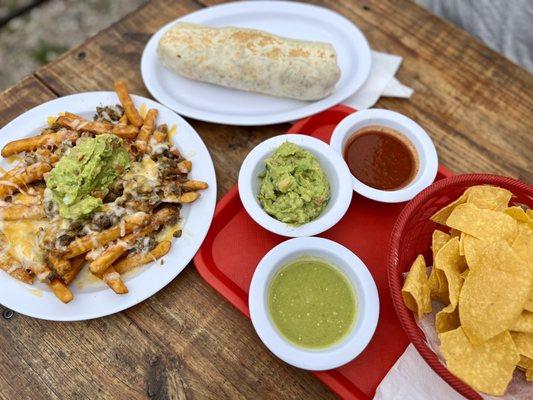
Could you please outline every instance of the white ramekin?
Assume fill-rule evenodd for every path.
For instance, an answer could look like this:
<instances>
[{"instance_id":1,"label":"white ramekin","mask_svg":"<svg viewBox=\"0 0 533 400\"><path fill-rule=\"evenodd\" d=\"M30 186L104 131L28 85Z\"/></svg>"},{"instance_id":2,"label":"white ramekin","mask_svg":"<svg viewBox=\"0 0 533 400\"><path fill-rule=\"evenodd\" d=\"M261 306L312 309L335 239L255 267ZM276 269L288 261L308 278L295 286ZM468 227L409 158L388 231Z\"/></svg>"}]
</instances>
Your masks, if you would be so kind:
<instances>
[{"instance_id":1,"label":"white ramekin","mask_svg":"<svg viewBox=\"0 0 533 400\"><path fill-rule=\"evenodd\" d=\"M320 140L303 134L287 134L271 138L261 143L250 152L243 162L239 173L238 184L240 198L244 207L253 220L266 229L281 236L294 237L312 236L323 232L335 225L344 215L348 209L352 196L352 176L343 158L329 146ZM330 185L331 197L324 211L314 220L299 226L292 226L277 220L265 212L257 198L260 184L259 176L265 169L265 159L271 156L278 147L286 141L293 143L310 152L315 156L326 174Z\"/></svg>"},{"instance_id":2,"label":"white ramekin","mask_svg":"<svg viewBox=\"0 0 533 400\"><path fill-rule=\"evenodd\" d=\"M353 190L366 197L377 201L391 203L402 202L410 200L434 181L438 168L438 159L435 147L430 137L421 126L409 118L396 112L382 109L370 109L356 112L343 119L336 127L330 141L330 145L339 154L343 156L345 145L352 134L362 128L374 125L384 126L395 130L408 139L413 145L417 153L419 164L419 171L410 184L397 190L381 190L368 186L351 175Z\"/></svg>"},{"instance_id":3,"label":"white ramekin","mask_svg":"<svg viewBox=\"0 0 533 400\"><path fill-rule=\"evenodd\" d=\"M313 237L306 237L287 240L275 247L265 255L258 265L252 279L249 294L249 307L252 323L259 337L272 353L284 361L299 368L318 371L332 369L348 363L359 355L369 343L375 331L379 316L379 298L375 283L370 273L364 264L355 254L345 247L328 239ZM357 307L356 320L351 330L341 342L330 347L318 350L301 348L291 343L280 334L271 319L268 307L268 291L272 280L279 268L296 259L306 256L320 258L340 269L348 279L352 286L356 295Z\"/></svg>"}]
</instances>

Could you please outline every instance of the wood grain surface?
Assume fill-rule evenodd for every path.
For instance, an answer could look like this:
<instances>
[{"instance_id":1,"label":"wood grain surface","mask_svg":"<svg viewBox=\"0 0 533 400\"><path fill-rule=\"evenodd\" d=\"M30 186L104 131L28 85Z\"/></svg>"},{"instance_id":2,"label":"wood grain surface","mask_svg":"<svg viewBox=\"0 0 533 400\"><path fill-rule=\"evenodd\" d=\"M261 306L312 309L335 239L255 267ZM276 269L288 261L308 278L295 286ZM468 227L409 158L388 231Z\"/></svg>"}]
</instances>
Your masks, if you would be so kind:
<instances>
[{"instance_id":1,"label":"wood grain surface","mask_svg":"<svg viewBox=\"0 0 533 400\"><path fill-rule=\"evenodd\" d=\"M0 397L4 399L49 398L72 399L263 398L333 398L332 394L310 374L288 366L275 358L261 345L249 321L216 294L196 273L190 265L179 277L152 298L122 313L93 321L74 323L56 323L37 320L20 315L0 319ZM404 61L398 75L401 81L416 90L410 100L382 99L377 106L402 112L418 121L434 139L442 163L455 172L494 172L532 182L533 79L531 75L481 44L467 34L427 12L409 0L358 1L346 0L323 0L315 2L340 12L359 26L367 36L372 48L404 56ZM154 0L0 95L0 126L24 111L54 97L90 90L112 90L113 80L120 76L127 79L134 93L149 96L140 76L139 66L142 50L150 35L166 22L215 2L208 0ZM219 198L235 183L240 164L250 149L267 138L287 131L287 124L263 127L232 127L189 120L208 146L216 167Z\"/></svg>"}]
</instances>

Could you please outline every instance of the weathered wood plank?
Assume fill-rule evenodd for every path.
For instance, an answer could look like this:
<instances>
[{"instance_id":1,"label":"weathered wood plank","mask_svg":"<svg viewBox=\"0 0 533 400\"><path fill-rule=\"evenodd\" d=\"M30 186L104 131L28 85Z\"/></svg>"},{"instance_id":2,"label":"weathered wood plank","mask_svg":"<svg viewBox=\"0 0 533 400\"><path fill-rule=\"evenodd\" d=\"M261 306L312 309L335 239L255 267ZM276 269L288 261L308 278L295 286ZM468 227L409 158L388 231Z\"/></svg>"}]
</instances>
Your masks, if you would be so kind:
<instances>
[{"instance_id":1,"label":"weathered wood plank","mask_svg":"<svg viewBox=\"0 0 533 400\"><path fill-rule=\"evenodd\" d=\"M18 315L9 320L0 320L0 392L1 398L192 398L327 398L333 396L310 374L290 367L273 357L260 343L250 323L206 285L190 266L165 289L145 302L123 313L94 321L64 324L41 321ZM530 133L532 126L532 76L485 47L463 32L408 1L377 1L323 0L316 2L341 12L363 29L373 48L406 57L398 77L416 90L411 100L382 99L378 105L404 113L418 120L435 139L442 162L456 172L498 172L531 181L530 161L533 145ZM140 76L139 65L142 49L149 36L165 23L202 6L192 1L155 0L35 73L44 84L31 77L0 95L0 126L27 109L59 95L91 90L112 90L112 80L120 76L128 79L135 94L148 95ZM239 165L249 150L264 139L286 131L287 125L254 128L222 126L190 120L210 149L217 171L219 197L236 182ZM200 0L209 5L213 0Z\"/></svg>"},{"instance_id":2,"label":"weathered wood plank","mask_svg":"<svg viewBox=\"0 0 533 400\"><path fill-rule=\"evenodd\" d=\"M44 102L52 99L57 96L51 91L41 82L33 76L28 76L23 79L17 84L0 93L1 102L0 111L0 127L2 127L22 113Z\"/></svg>"}]
</instances>

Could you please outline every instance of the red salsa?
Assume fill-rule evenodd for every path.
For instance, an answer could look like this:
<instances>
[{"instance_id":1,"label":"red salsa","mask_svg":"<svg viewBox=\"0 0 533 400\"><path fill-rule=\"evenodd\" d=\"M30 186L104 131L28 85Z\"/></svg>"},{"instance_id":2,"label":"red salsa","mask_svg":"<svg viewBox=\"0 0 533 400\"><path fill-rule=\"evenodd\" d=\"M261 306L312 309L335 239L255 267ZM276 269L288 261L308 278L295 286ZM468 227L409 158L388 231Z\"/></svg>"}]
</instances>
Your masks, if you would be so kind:
<instances>
[{"instance_id":1,"label":"red salsa","mask_svg":"<svg viewBox=\"0 0 533 400\"><path fill-rule=\"evenodd\" d=\"M351 135L344 149L344 158L348 165L351 172L358 180L371 187L382 190L396 190L409 184L416 175L418 168L418 161L414 147L404 136L390 128L378 126L371 126L360 129Z\"/></svg>"}]
</instances>

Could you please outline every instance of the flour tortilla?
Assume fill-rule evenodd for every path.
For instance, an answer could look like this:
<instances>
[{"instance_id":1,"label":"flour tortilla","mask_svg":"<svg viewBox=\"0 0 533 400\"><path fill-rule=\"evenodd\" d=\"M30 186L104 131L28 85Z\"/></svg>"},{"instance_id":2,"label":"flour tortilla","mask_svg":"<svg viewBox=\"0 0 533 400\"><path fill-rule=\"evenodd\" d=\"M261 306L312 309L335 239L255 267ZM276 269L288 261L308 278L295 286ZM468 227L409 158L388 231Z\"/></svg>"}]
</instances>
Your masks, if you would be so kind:
<instances>
[{"instance_id":1,"label":"flour tortilla","mask_svg":"<svg viewBox=\"0 0 533 400\"><path fill-rule=\"evenodd\" d=\"M335 49L331 44L327 43L298 40L283 38L263 31L231 27L216 28L190 23L179 23L163 35L159 42L157 51L163 65L174 73L187 78L211 83L231 88L276 96L305 100L318 100L331 94L340 76Z\"/></svg>"}]
</instances>

